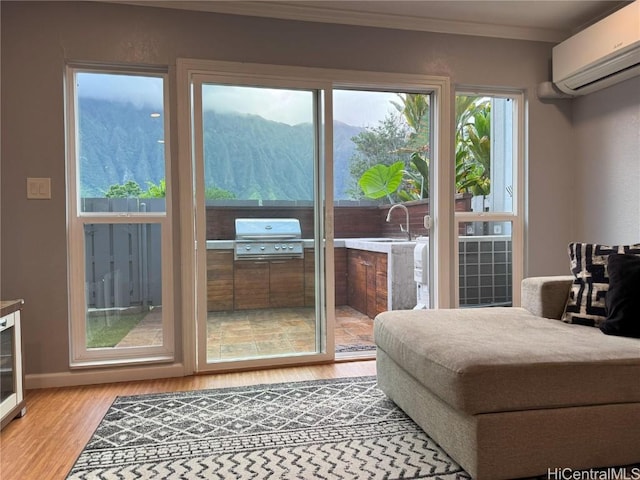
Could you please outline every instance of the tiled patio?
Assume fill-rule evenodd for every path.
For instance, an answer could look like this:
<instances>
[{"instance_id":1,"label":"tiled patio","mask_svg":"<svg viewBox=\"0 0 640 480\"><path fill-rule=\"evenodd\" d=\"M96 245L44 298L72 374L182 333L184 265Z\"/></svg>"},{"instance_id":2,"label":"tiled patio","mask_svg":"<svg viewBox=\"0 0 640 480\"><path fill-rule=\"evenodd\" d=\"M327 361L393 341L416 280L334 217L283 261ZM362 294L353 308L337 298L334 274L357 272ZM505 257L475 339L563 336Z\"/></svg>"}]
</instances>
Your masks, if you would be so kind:
<instances>
[{"instance_id":1,"label":"tiled patio","mask_svg":"<svg viewBox=\"0 0 640 480\"><path fill-rule=\"evenodd\" d=\"M210 312L208 316L207 337L207 359L211 361L254 358L264 356L307 353L315 351L315 333L314 310L310 308L282 308L278 309L246 310L231 312ZM373 352L375 348L373 340L373 320L348 306L338 306L336 310L335 341L337 354L343 356L356 354L360 352ZM132 330L122 340L115 348L121 348L145 345L160 345L162 341L161 318L161 309L154 309Z\"/></svg>"},{"instance_id":2,"label":"tiled patio","mask_svg":"<svg viewBox=\"0 0 640 480\"><path fill-rule=\"evenodd\" d=\"M284 308L280 309L249 310L230 312L210 312L208 319L208 330L207 357L209 361L233 359L243 359L274 355L307 353L315 351L315 332L314 311L310 308ZM373 320L347 306L341 306L336 308L336 318L335 339L337 352L344 352L373 351Z\"/></svg>"}]
</instances>

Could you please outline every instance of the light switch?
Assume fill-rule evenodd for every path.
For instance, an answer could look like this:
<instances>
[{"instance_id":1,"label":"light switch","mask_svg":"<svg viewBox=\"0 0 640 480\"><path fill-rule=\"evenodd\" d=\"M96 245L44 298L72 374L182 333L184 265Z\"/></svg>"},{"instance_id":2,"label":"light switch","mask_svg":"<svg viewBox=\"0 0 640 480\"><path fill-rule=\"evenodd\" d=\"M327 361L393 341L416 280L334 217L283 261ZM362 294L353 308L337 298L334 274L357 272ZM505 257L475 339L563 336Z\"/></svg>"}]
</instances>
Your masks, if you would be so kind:
<instances>
[{"instance_id":1,"label":"light switch","mask_svg":"<svg viewBox=\"0 0 640 480\"><path fill-rule=\"evenodd\" d=\"M27 199L51 199L51 178L27 178Z\"/></svg>"}]
</instances>

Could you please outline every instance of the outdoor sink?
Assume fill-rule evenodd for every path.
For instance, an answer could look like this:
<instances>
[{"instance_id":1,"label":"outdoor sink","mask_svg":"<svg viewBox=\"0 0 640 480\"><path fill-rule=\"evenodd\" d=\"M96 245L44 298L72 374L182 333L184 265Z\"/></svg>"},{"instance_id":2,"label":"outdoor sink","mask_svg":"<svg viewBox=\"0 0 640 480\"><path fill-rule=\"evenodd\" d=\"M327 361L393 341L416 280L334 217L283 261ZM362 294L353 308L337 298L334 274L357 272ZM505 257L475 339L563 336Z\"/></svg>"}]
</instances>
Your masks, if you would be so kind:
<instances>
[{"instance_id":1,"label":"outdoor sink","mask_svg":"<svg viewBox=\"0 0 640 480\"><path fill-rule=\"evenodd\" d=\"M400 242L404 243L410 241L406 239L394 238L381 238L379 239L368 239L365 241L372 242L387 243Z\"/></svg>"}]
</instances>

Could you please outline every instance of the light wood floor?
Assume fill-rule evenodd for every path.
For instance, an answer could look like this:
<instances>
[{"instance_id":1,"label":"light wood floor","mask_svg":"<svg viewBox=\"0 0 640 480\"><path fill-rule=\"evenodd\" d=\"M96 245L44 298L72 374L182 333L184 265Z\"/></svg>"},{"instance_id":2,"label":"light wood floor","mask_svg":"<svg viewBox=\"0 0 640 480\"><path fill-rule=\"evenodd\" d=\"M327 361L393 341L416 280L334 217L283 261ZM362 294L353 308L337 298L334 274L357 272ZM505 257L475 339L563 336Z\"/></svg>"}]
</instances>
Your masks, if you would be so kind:
<instances>
[{"instance_id":1,"label":"light wood floor","mask_svg":"<svg viewBox=\"0 0 640 480\"><path fill-rule=\"evenodd\" d=\"M75 387L33 390L27 392L27 414L22 418L14 420L0 432L0 480L51 480L64 479L116 396L173 391L182 391L259 384L371 375L375 375L375 361L337 363L315 366L294 367L244 372L205 375L167 379Z\"/></svg>"}]
</instances>

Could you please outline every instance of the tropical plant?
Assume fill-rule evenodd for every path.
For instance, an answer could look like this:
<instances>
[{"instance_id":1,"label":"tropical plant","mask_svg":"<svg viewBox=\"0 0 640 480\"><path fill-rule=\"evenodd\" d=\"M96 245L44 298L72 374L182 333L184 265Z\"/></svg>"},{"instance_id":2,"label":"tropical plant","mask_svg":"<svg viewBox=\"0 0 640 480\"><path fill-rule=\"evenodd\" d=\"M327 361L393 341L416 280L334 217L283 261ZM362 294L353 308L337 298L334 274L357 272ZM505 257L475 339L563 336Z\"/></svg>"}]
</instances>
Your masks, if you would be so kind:
<instances>
[{"instance_id":1,"label":"tropical plant","mask_svg":"<svg viewBox=\"0 0 640 480\"><path fill-rule=\"evenodd\" d=\"M405 172L405 187L398 192L401 199L406 201L425 198L429 197L429 145L430 141L429 124L430 117L429 96L421 94L397 94L402 103L391 102L394 106L404 117L408 125L412 130L409 135L407 145L402 151L410 153L410 161Z\"/></svg>"},{"instance_id":2,"label":"tropical plant","mask_svg":"<svg viewBox=\"0 0 640 480\"><path fill-rule=\"evenodd\" d=\"M490 194L490 184L491 144L490 140L491 104L490 100L484 97L462 96L456 96L456 130L455 134L456 176L456 189L458 193L470 193L483 196Z\"/></svg>"},{"instance_id":3,"label":"tropical plant","mask_svg":"<svg viewBox=\"0 0 640 480\"><path fill-rule=\"evenodd\" d=\"M485 97L466 96L458 95L456 99L455 164L457 192L485 196L490 193L490 182L491 146L490 137L491 105L490 100ZM407 148L410 152L411 163L405 173L406 187L398 192L400 197L404 200L427 198L429 194L429 104L427 95L417 94L399 94L402 103L392 102L396 109L402 113L407 123L412 129Z\"/></svg>"},{"instance_id":4,"label":"tropical plant","mask_svg":"<svg viewBox=\"0 0 640 480\"><path fill-rule=\"evenodd\" d=\"M166 198L166 183L165 179L161 179L157 185L152 182L148 181L147 183L148 189L140 194L140 198Z\"/></svg>"},{"instance_id":5,"label":"tropical plant","mask_svg":"<svg viewBox=\"0 0 640 480\"><path fill-rule=\"evenodd\" d=\"M410 154L405 149L409 132L407 127L400 116L394 116L389 114L375 127L366 129L350 139L355 146L355 152L349 162L349 168L351 183L347 191L352 198L361 198L363 193L359 184L359 180L365 172L375 165L391 165L399 161L408 166Z\"/></svg>"},{"instance_id":6,"label":"tropical plant","mask_svg":"<svg viewBox=\"0 0 640 480\"><path fill-rule=\"evenodd\" d=\"M392 194L396 192L400 186L402 182L404 170L404 164L401 160L389 166L381 164L375 165L362 174L358 182L358 184L367 198L378 199L386 196L390 203L393 203Z\"/></svg>"}]
</instances>

